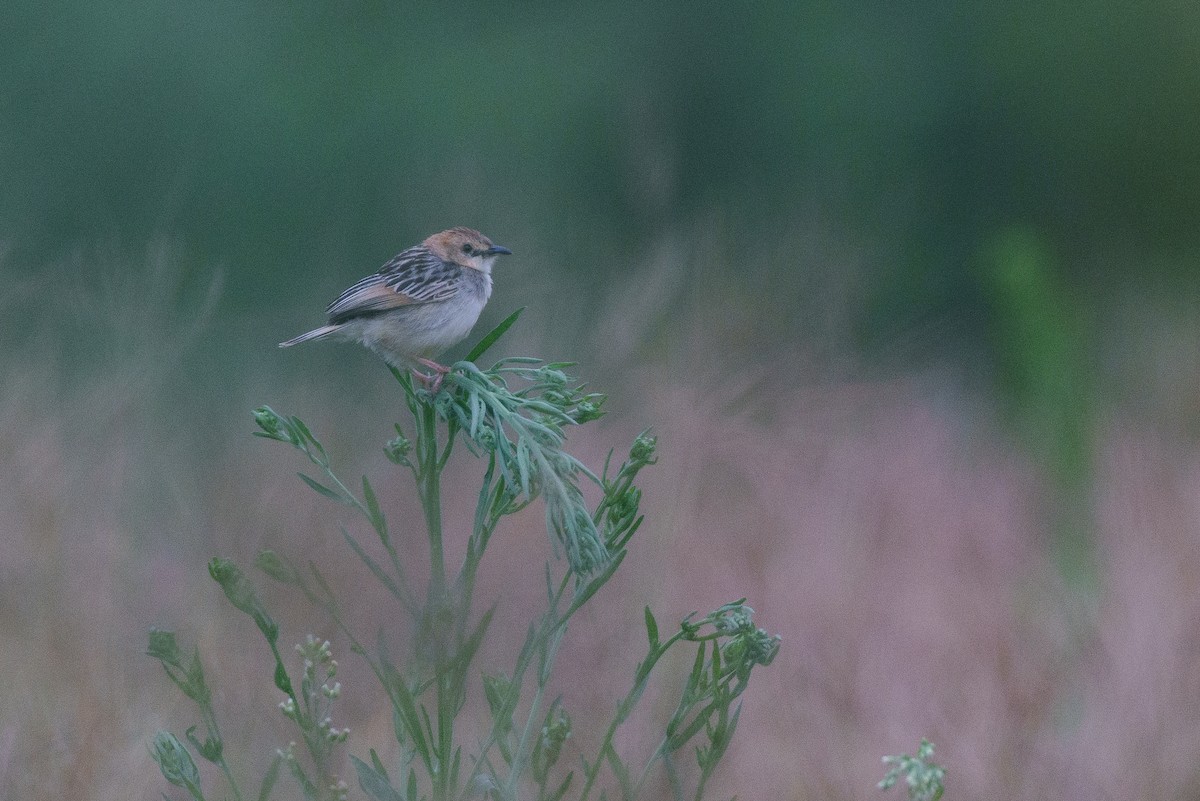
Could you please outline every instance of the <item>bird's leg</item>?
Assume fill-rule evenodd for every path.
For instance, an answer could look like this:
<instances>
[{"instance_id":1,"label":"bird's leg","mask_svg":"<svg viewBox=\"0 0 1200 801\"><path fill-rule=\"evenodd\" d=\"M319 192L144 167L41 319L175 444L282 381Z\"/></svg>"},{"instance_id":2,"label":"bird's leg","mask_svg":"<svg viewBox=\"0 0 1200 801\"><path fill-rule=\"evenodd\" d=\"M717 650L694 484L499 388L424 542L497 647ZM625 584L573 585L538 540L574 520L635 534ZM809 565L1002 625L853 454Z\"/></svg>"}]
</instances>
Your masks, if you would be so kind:
<instances>
[{"instance_id":1,"label":"bird's leg","mask_svg":"<svg viewBox=\"0 0 1200 801\"><path fill-rule=\"evenodd\" d=\"M450 368L441 364L425 358L418 357L414 360L421 365L430 369L432 373L427 375L415 370L413 371L415 376L424 383L431 393L436 394L439 390L445 375L450 372Z\"/></svg>"}]
</instances>

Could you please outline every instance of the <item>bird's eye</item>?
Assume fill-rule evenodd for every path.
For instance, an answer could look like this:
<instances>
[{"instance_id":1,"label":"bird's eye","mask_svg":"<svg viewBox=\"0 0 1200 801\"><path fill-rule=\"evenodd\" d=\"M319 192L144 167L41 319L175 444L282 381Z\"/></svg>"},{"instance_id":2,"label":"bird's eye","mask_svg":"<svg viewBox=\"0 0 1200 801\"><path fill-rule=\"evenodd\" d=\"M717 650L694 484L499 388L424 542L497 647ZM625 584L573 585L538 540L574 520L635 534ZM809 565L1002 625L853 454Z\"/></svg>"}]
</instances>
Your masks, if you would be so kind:
<instances>
[{"instance_id":1,"label":"bird's eye","mask_svg":"<svg viewBox=\"0 0 1200 801\"><path fill-rule=\"evenodd\" d=\"M462 251L468 254L472 252L472 246L468 243L464 243L462 246Z\"/></svg>"}]
</instances>

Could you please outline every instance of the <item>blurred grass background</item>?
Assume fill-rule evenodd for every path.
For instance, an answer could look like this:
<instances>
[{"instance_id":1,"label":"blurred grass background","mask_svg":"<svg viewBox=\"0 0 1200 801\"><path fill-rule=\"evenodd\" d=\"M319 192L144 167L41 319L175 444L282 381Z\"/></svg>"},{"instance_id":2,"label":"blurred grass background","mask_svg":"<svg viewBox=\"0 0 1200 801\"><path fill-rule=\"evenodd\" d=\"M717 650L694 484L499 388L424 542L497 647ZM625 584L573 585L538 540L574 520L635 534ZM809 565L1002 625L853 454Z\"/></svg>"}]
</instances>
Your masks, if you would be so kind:
<instances>
[{"instance_id":1,"label":"blurred grass background","mask_svg":"<svg viewBox=\"0 0 1200 801\"><path fill-rule=\"evenodd\" d=\"M1195 798L1200 750L1200 595L1197 264L1200 253L1200 11L1188 4L730 4L660 3L388 4L8 0L0 12L0 366L0 670L0 792L14 798L157 798L160 784L144 744L155 728L188 720L143 650L145 629L158 623L200 640L227 692L230 734L268 754L283 736L281 722L235 713L253 702L274 709L262 659L203 573L214 553L247 561L258 548L336 555L338 511L306 496L289 461L249 437L249 409L261 402L304 417L353 472L379 472L398 397L369 353L332 345L278 352L274 344L317 324L327 300L398 251L449 225L472 225L512 249L478 330L527 305L508 350L580 361L582 375L613 398L599 436L576 443L592 465L647 424L660 432L662 460L648 481L648 524L609 619L598 614L566 660L622 678L632 672L638 608L651 602L662 621L746 595L785 649L751 694L719 791L749 799L864 797L881 773L877 758L934 739L954 796ZM493 593L516 611L537 599L538 576L514 587L510 572L539 561L547 545L534 520L512 536L512 566L495 572ZM565 688L569 710L607 710L624 681ZM388 726L372 708L352 708L355 732ZM390 511L399 521L414 508L398 484ZM294 609L295 640L316 624Z\"/></svg>"}]
</instances>

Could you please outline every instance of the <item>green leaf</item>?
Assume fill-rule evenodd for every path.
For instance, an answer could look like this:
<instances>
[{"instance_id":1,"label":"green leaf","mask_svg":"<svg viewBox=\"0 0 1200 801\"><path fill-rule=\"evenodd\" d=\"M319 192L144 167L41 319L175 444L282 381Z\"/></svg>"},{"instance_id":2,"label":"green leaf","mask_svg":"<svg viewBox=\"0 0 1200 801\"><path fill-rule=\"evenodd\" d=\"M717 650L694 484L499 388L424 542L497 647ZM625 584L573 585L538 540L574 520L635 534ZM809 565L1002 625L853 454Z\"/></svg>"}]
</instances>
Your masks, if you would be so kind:
<instances>
[{"instance_id":1,"label":"green leaf","mask_svg":"<svg viewBox=\"0 0 1200 801\"><path fill-rule=\"evenodd\" d=\"M369 796L377 801L404 801L403 796L391 785L390 781L385 773L351 755L350 758L355 768L361 789Z\"/></svg>"},{"instance_id":2,"label":"green leaf","mask_svg":"<svg viewBox=\"0 0 1200 801\"><path fill-rule=\"evenodd\" d=\"M551 793L546 796L546 801L560 801L565 795L572 781L574 775L574 771L569 771L561 784Z\"/></svg>"},{"instance_id":3,"label":"green leaf","mask_svg":"<svg viewBox=\"0 0 1200 801\"><path fill-rule=\"evenodd\" d=\"M482 642L497 606L493 605L482 617L471 634L462 644L454 659L454 663L460 671L465 672Z\"/></svg>"},{"instance_id":4,"label":"green leaf","mask_svg":"<svg viewBox=\"0 0 1200 801\"><path fill-rule=\"evenodd\" d=\"M274 551L268 549L259 552L255 559L255 566L274 580L286 584L295 584L299 580L294 568Z\"/></svg>"},{"instance_id":5,"label":"green leaf","mask_svg":"<svg viewBox=\"0 0 1200 801\"><path fill-rule=\"evenodd\" d=\"M432 755L430 746L431 740L427 739L421 723L421 717L417 709L416 699L406 682L393 665L385 661L380 661L380 670L394 710L402 722L404 731L412 741L414 750L420 755L427 770L432 770L433 766Z\"/></svg>"},{"instance_id":6,"label":"green leaf","mask_svg":"<svg viewBox=\"0 0 1200 801\"><path fill-rule=\"evenodd\" d=\"M461 746L455 748L450 770L449 773L449 783L451 787L456 786L458 782L458 777L460 772L461 756Z\"/></svg>"},{"instance_id":7,"label":"green leaf","mask_svg":"<svg viewBox=\"0 0 1200 801\"><path fill-rule=\"evenodd\" d=\"M179 650L174 632L167 630L152 628L149 633L147 655L167 664L182 667L182 656Z\"/></svg>"},{"instance_id":8,"label":"green leaf","mask_svg":"<svg viewBox=\"0 0 1200 801\"><path fill-rule=\"evenodd\" d=\"M285 421L275 412L267 406L257 407L252 413L256 423L262 430L254 433L254 435L280 441L289 442L290 438L287 434L287 427Z\"/></svg>"},{"instance_id":9,"label":"green leaf","mask_svg":"<svg viewBox=\"0 0 1200 801\"><path fill-rule=\"evenodd\" d=\"M258 797L258 801L268 801L270 795L277 780L282 759L282 755L276 754L271 762L263 779Z\"/></svg>"},{"instance_id":10,"label":"green leaf","mask_svg":"<svg viewBox=\"0 0 1200 801\"><path fill-rule=\"evenodd\" d=\"M347 500L340 494L334 490L325 486L303 473L296 474L311 488L318 493L339 502L343 504L348 504Z\"/></svg>"},{"instance_id":11,"label":"green leaf","mask_svg":"<svg viewBox=\"0 0 1200 801\"><path fill-rule=\"evenodd\" d=\"M471 362L477 361L517 320L526 307L521 307L508 316L478 343L463 360Z\"/></svg>"},{"instance_id":12,"label":"green leaf","mask_svg":"<svg viewBox=\"0 0 1200 801\"><path fill-rule=\"evenodd\" d=\"M387 457L392 463L412 468L412 464L408 457L412 444L399 424L394 425L397 436L385 443L384 450Z\"/></svg>"},{"instance_id":13,"label":"green leaf","mask_svg":"<svg viewBox=\"0 0 1200 801\"><path fill-rule=\"evenodd\" d=\"M379 505L377 497L367 477L363 475L362 480L365 501L367 506L371 524L381 536L386 537L386 521Z\"/></svg>"},{"instance_id":14,"label":"green leaf","mask_svg":"<svg viewBox=\"0 0 1200 801\"><path fill-rule=\"evenodd\" d=\"M172 785L185 788L197 801L204 801L200 788L200 778L196 764L185 746L172 734L166 731L159 731L152 742L151 756L158 765L163 776Z\"/></svg>"},{"instance_id":15,"label":"green leaf","mask_svg":"<svg viewBox=\"0 0 1200 801\"><path fill-rule=\"evenodd\" d=\"M706 680L705 669L706 642L700 641L694 663L685 685L684 692L690 703L696 701ZM714 645L714 651L718 649Z\"/></svg>"},{"instance_id":16,"label":"green leaf","mask_svg":"<svg viewBox=\"0 0 1200 801\"><path fill-rule=\"evenodd\" d=\"M406 746L407 737L405 731L405 725L396 705L393 705L392 712L392 720L394 736L398 745L404 750Z\"/></svg>"},{"instance_id":17,"label":"green leaf","mask_svg":"<svg viewBox=\"0 0 1200 801\"><path fill-rule=\"evenodd\" d=\"M259 628L270 643L274 644L278 636L278 626L266 611L252 584L241 570L230 560L215 558L208 564L210 576L221 586L228 600L237 608L252 617Z\"/></svg>"},{"instance_id":18,"label":"green leaf","mask_svg":"<svg viewBox=\"0 0 1200 801\"><path fill-rule=\"evenodd\" d=\"M628 551L621 551L613 556L601 572L592 576L587 584L577 588L570 604L567 610L562 617L567 618L571 616L591 598L615 573L626 556Z\"/></svg>"},{"instance_id":19,"label":"green leaf","mask_svg":"<svg viewBox=\"0 0 1200 801\"><path fill-rule=\"evenodd\" d=\"M378 562L371 557L343 526L338 528L342 536L368 568L393 596L402 603L408 605L408 600L397 584Z\"/></svg>"},{"instance_id":20,"label":"green leaf","mask_svg":"<svg viewBox=\"0 0 1200 801\"><path fill-rule=\"evenodd\" d=\"M275 686L281 691L290 696L294 696L294 690L289 677L282 662L277 660L273 678Z\"/></svg>"},{"instance_id":21,"label":"green leaf","mask_svg":"<svg viewBox=\"0 0 1200 801\"><path fill-rule=\"evenodd\" d=\"M308 428L306 424L298 417L293 416L287 421L300 436L302 440L307 444L305 449L308 453L311 459L323 467L328 465L328 460L326 452L323 446L315 437Z\"/></svg>"},{"instance_id":22,"label":"green leaf","mask_svg":"<svg viewBox=\"0 0 1200 801\"><path fill-rule=\"evenodd\" d=\"M431 743L435 743L437 738L433 728L431 719L427 709L424 704L420 704L419 709L424 727L427 741Z\"/></svg>"},{"instance_id":23,"label":"green leaf","mask_svg":"<svg viewBox=\"0 0 1200 801\"><path fill-rule=\"evenodd\" d=\"M608 763L620 786L622 798L633 798L632 786L629 774L628 768L616 752L610 742L603 756L607 758Z\"/></svg>"},{"instance_id":24,"label":"green leaf","mask_svg":"<svg viewBox=\"0 0 1200 801\"><path fill-rule=\"evenodd\" d=\"M649 645L653 649L657 648L659 643L659 634L657 624L649 606L647 605L644 610L645 618L645 622Z\"/></svg>"},{"instance_id":25,"label":"green leaf","mask_svg":"<svg viewBox=\"0 0 1200 801\"><path fill-rule=\"evenodd\" d=\"M194 725L185 731L185 736L201 756L210 762L217 764L222 760L223 744L220 738L210 733L206 738L204 742L200 742L194 732L198 726Z\"/></svg>"},{"instance_id":26,"label":"green leaf","mask_svg":"<svg viewBox=\"0 0 1200 801\"><path fill-rule=\"evenodd\" d=\"M674 749L680 748L684 745L709 724L713 715L719 712L716 702L711 702L700 710L693 719L674 736L668 746Z\"/></svg>"},{"instance_id":27,"label":"green leaf","mask_svg":"<svg viewBox=\"0 0 1200 801\"><path fill-rule=\"evenodd\" d=\"M508 694L512 686L511 680L503 674L495 675L484 673L482 677L485 697L497 728L502 733L506 733L512 729L512 723L511 710L506 709L506 702Z\"/></svg>"},{"instance_id":28,"label":"green leaf","mask_svg":"<svg viewBox=\"0 0 1200 801\"><path fill-rule=\"evenodd\" d=\"M192 658L186 668L186 682L179 685L182 691L190 698L203 706L209 704L211 699L210 691L206 684L198 647L193 650Z\"/></svg>"}]
</instances>

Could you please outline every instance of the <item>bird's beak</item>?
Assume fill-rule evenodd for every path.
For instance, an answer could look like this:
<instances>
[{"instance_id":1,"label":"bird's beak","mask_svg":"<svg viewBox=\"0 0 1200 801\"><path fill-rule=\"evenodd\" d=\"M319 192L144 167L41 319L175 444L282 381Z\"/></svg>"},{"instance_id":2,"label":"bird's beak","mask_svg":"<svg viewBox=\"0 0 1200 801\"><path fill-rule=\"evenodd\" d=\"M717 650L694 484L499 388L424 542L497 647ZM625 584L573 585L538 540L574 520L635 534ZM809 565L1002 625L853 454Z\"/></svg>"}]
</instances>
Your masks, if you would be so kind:
<instances>
[{"instance_id":1,"label":"bird's beak","mask_svg":"<svg viewBox=\"0 0 1200 801\"><path fill-rule=\"evenodd\" d=\"M497 245L493 245L486 250L485 254L490 256L497 255L511 255L512 251L505 247Z\"/></svg>"}]
</instances>

